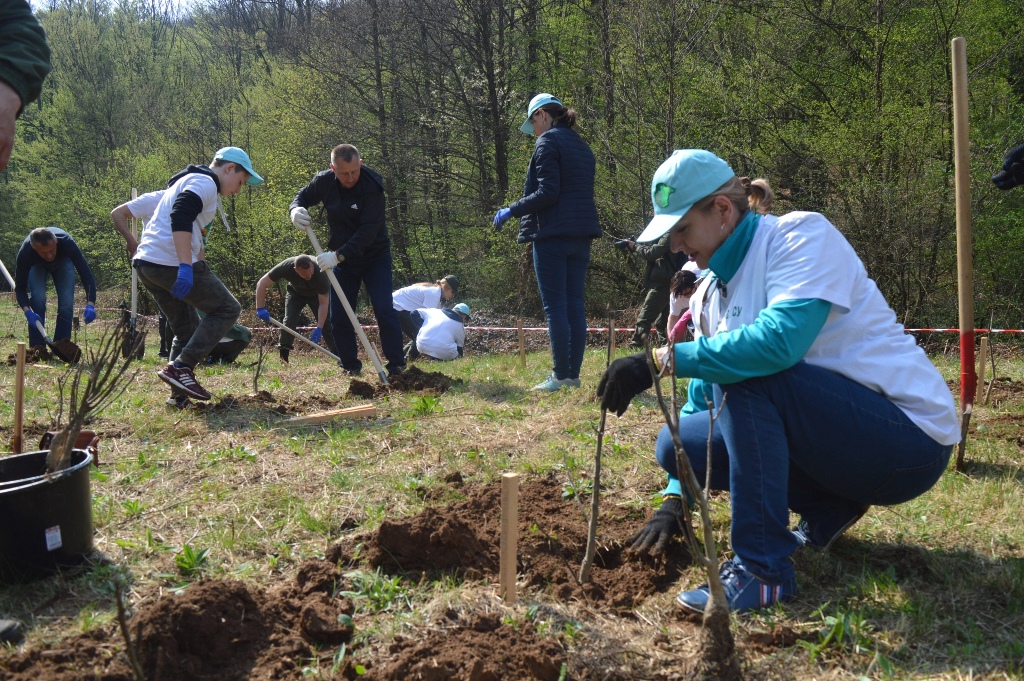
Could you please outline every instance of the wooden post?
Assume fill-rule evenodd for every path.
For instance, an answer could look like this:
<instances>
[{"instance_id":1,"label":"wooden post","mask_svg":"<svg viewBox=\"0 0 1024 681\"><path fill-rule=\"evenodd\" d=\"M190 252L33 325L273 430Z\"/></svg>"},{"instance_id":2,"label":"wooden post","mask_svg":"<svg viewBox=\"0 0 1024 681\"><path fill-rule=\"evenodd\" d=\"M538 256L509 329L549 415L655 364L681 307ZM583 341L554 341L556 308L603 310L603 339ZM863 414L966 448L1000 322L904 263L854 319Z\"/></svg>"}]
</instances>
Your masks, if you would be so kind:
<instances>
[{"instance_id":1,"label":"wooden post","mask_svg":"<svg viewBox=\"0 0 1024 681\"><path fill-rule=\"evenodd\" d=\"M616 341L615 334L615 317L613 313L609 313L609 332L610 336L609 341L609 355L614 356L615 351L616 347L615 342Z\"/></svg>"},{"instance_id":2,"label":"wooden post","mask_svg":"<svg viewBox=\"0 0 1024 681\"><path fill-rule=\"evenodd\" d=\"M517 591L516 587L517 573L518 496L519 475L514 473L507 473L502 475L501 488L501 515L499 560L500 564L499 579L499 593L507 605L515 605L517 601Z\"/></svg>"},{"instance_id":3,"label":"wooden post","mask_svg":"<svg viewBox=\"0 0 1024 681\"><path fill-rule=\"evenodd\" d=\"M988 361L989 343L989 337L983 336L980 341L980 347L977 372L977 385L975 399L976 403L982 401L982 395L985 384L986 366Z\"/></svg>"},{"instance_id":4,"label":"wooden post","mask_svg":"<svg viewBox=\"0 0 1024 681\"><path fill-rule=\"evenodd\" d=\"M21 454L23 445L23 418L24 384L26 357L26 342L17 343L16 358L15 400L14 411L14 423L11 444L11 450L13 454Z\"/></svg>"},{"instance_id":5,"label":"wooden post","mask_svg":"<svg viewBox=\"0 0 1024 681\"><path fill-rule=\"evenodd\" d=\"M977 376L975 372L974 351L974 312L970 172L969 119L966 45L963 36L952 39L952 87L954 143L957 250L961 369L961 436L955 466L958 471L963 470L967 435L975 396Z\"/></svg>"},{"instance_id":6,"label":"wooden post","mask_svg":"<svg viewBox=\"0 0 1024 681\"><path fill-rule=\"evenodd\" d=\"M520 359L521 365L525 368L526 361L525 335L522 318L518 318L517 321L518 336Z\"/></svg>"}]
</instances>

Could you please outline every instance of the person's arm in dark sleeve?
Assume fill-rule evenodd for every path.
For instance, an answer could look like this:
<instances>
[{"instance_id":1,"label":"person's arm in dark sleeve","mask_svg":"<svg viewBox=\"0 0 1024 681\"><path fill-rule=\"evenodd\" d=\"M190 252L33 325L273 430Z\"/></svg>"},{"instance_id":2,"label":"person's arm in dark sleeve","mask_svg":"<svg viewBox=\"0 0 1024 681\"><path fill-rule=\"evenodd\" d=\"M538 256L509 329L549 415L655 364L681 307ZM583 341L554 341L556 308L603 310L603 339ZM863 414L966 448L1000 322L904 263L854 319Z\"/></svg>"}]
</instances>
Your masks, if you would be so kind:
<instances>
[{"instance_id":1,"label":"person's arm in dark sleeve","mask_svg":"<svg viewBox=\"0 0 1024 681\"><path fill-rule=\"evenodd\" d=\"M322 203L322 199L318 185L319 174L317 175L301 190L297 194L294 198L289 207L289 212L296 207L308 208Z\"/></svg>"},{"instance_id":2,"label":"person's arm in dark sleeve","mask_svg":"<svg viewBox=\"0 0 1024 681\"><path fill-rule=\"evenodd\" d=\"M65 245L66 254L76 268L87 296L87 302L96 303L96 283L93 275L81 250L73 240L68 238Z\"/></svg>"},{"instance_id":3,"label":"person's arm in dark sleeve","mask_svg":"<svg viewBox=\"0 0 1024 681\"><path fill-rule=\"evenodd\" d=\"M176 198L173 204L170 219L172 232L193 232L194 222L202 211L203 205L201 198L192 191L183 190Z\"/></svg>"},{"instance_id":4,"label":"person's arm in dark sleeve","mask_svg":"<svg viewBox=\"0 0 1024 681\"><path fill-rule=\"evenodd\" d=\"M644 243L635 243L634 252L642 257L649 262L654 262L671 251L669 240L663 239L656 242Z\"/></svg>"},{"instance_id":5,"label":"person's arm in dark sleeve","mask_svg":"<svg viewBox=\"0 0 1024 681\"><path fill-rule=\"evenodd\" d=\"M536 145L534 157L538 186L535 191L510 205L509 209L514 217L522 217L526 215L535 214L556 203L560 194L561 167L560 155L552 142L542 139Z\"/></svg>"},{"instance_id":6,"label":"person's arm in dark sleeve","mask_svg":"<svg viewBox=\"0 0 1024 681\"><path fill-rule=\"evenodd\" d=\"M29 271L32 266L32 260L31 256L34 252L30 246L26 244L21 247L16 257L15 286L15 294L18 305L23 310L29 306L28 287L28 279Z\"/></svg>"},{"instance_id":7,"label":"person's arm in dark sleeve","mask_svg":"<svg viewBox=\"0 0 1024 681\"><path fill-rule=\"evenodd\" d=\"M0 79L6 83L17 93L21 100L21 105L17 112L18 115L30 103L39 97L42 89L42 83L51 70L50 49L46 42L44 30L32 13L29 3L24 0L8 0L0 3Z\"/></svg>"},{"instance_id":8,"label":"person's arm in dark sleeve","mask_svg":"<svg viewBox=\"0 0 1024 681\"><path fill-rule=\"evenodd\" d=\"M464 347L462 346L457 346L457 351L459 359L464 357Z\"/></svg>"},{"instance_id":9,"label":"person's arm in dark sleeve","mask_svg":"<svg viewBox=\"0 0 1024 681\"><path fill-rule=\"evenodd\" d=\"M337 250L338 254L346 259L362 256L366 249L377 240L379 234L385 227L385 196L383 192L366 194L361 198L362 206L359 217L359 223L351 237Z\"/></svg>"}]
</instances>

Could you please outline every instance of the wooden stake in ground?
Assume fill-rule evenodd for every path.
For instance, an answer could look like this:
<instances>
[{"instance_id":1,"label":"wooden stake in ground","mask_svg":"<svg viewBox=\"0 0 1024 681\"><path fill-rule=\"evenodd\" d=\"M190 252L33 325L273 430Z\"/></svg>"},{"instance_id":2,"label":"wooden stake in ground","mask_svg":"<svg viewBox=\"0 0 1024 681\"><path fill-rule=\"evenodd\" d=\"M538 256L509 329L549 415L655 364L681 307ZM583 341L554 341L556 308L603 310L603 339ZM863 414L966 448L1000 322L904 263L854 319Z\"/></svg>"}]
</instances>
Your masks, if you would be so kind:
<instances>
[{"instance_id":1,"label":"wooden stake in ground","mask_svg":"<svg viewBox=\"0 0 1024 681\"><path fill-rule=\"evenodd\" d=\"M499 594L508 606L516 605L517 600L517 544L518 522L518 497L519 475L514 473L507 473L502 475L501 488L501 509L499 563Z\"/></svg>"},{"instance_id":2,"label":"wooden stake in ground","mask_svg":"<svg viewBox=\"0 0 1024 681\"><path fill-rule=\"evenodd\" d=\"M374 405L370 404L338 409L329 411L294 417L284 421L284 425L296 425L317 424L340 418L342 419L365 418L374 417L376 413Z\"/></svg>"},{"instance_id":3,"label":"wooden stake in ground","mask_svg":"<svg viewBox=\"0 0 1024 681\"><path fill-rule=\"evenodd\" d=\"M13 433L11 443L11 450L13 454L21 454L23 445L23 418L24 396L24 384L26 357L26 342L18 342L16 353L16 363L15 396Z\"/></svg>"},{"instance_id":4,"label":"wooden stake in ground","mask_svg":"<svg viewBox=\"0 0 1024 681\"><path fill-rule=\"evenodd\" d=\"M980 347L977 370L977 382L975 398L975 402L981 401L986 378L986 365L988 360L989 342L989 338L985 336L980 339Z\"/></svg>"},{"instance_id":5,"label":"wooden stake in ground","mask_svg":"<svg viewBox=\"0 0 1024 681\"><path fill-rule=\"evenodd\" d=\"M526 363L525 335L522 318L517 318L518 339L519 347L520 361L522 366L525 367Z\"/></svg>"},{"instance_id":6,"label":"wooden stake in ground","mask_svg":"<svg viewBox=\"0 0 1024 681\"><path fill-rule=\"evenodd\" d=\"M956 470L963 470L967 434L975 397L977 377L974 362L974 327L973 282L969 135L966 45L963 36L952 39L953 112L956 203L957 249L961 369L961 435L956 462Z\"/></svg>"}]
</instances>

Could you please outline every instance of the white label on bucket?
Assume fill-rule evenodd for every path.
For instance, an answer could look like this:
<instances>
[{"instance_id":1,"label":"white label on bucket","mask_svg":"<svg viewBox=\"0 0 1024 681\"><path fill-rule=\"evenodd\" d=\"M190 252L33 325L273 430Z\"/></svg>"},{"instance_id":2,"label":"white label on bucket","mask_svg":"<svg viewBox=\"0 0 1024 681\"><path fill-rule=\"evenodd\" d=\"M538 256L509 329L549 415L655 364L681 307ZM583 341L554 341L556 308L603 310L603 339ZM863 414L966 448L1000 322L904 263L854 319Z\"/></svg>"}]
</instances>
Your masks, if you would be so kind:
<instances>
[{"instance_id":1,"label":"white label on bucket","mask_svg":"<svg viewBox=\"0 0 1024 681\"><path fill-rule=\"evenodd\" d=\"M62 547L62 542L60 525L48 528L45 531L47 551L53 551Z\"/></svg>"}]
</instances>

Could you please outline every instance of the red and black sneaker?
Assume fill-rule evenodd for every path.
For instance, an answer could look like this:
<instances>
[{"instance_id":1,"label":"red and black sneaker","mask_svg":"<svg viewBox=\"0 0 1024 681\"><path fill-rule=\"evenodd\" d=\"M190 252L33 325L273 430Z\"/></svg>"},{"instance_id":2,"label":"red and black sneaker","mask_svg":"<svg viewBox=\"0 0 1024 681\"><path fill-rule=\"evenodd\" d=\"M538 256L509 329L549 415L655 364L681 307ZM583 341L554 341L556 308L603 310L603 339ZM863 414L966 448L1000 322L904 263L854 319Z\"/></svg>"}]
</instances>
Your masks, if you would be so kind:
<instances>
[{"instance_id":1,"label":"red and black sneaker","mask_svg":"<svg viewBox=\"0 0 1024 681\"><path fill-rule=\"evenodd\" d=\"M192 370L188 367L177 368L172 363L168 363L158 374L159 378L188 396L198 400L208 400L212 397L210 393L200 386L196 379Z\"/></svg>"}]
</instances>

